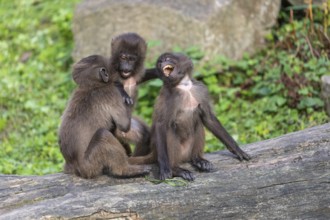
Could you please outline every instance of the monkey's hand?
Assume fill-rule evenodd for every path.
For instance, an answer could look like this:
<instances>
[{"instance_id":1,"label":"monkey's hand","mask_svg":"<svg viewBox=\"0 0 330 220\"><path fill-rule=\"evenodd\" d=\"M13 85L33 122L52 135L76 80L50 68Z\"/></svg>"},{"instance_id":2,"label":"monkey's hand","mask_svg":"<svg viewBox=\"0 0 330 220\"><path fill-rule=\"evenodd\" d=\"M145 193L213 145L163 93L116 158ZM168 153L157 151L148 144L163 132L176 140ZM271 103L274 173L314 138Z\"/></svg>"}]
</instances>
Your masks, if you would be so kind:
<instances>
[{"instance_id":1,"label":"monkey's hand","mask_svg":"<svg viewBox=\"0 0 330 220\"><path fill-rule=\"evenodd\" d=\"M129 106L133 105L134 103L133 99L127 94L122 84L121 83L117 81L116 83L115 81L115 85L118 89L118 90L120 93L123 99L123 102Z\"/></svg>"},{"instance_id":2,"label":"monkey's hand","mask_svg":"<svg viewBox=\"0 0 330 220\"><path fill-rule=\"evenodd\" d=\"M237 156L240 161L244 160L249 161L251 158L248 154L244 152L241 148L237 147L236 149L235 147L235 150L229 148L227 149L231 151L231 152Z\"/></svg>"},{"instance_id":3,"label":"monkey's hand","mask_svg":"<svg viewBox=\"0 0 330 220\"><path fill-rule=\"evenodd\" d=\"M123 96L123 99L124 103L128 105L129 106L133 105L134 103L133 99L129 96L127 95L128 96Z\"/></svg>"},{"instance_id":4,"label":"monkey's hand","mask_svg":"<svg viewBox=\"0 0 330 220\"><path fill-rule=\"evenodd\" d=\"M246 153L243 151L242 150L240 159L242 160L243 159L247 161L249 161L251 158L251 156L250 156Z\"/></svg>"}]
</instances>

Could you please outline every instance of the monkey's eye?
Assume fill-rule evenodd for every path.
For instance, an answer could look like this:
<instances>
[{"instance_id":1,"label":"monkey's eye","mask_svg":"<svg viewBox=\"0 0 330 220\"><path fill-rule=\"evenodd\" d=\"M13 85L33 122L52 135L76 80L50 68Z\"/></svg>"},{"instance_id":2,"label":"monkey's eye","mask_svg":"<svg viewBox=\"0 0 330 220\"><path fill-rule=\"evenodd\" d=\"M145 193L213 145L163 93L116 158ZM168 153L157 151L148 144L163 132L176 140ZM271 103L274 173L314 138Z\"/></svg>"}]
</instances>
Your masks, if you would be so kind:
<instances>
[{"instance_id":1,"label":"monkey's eye","mask_svg":"<svg viewBox=\"0 0 330 220\"><path fill-rule=\"evenodd\" d=\"M137 61L137 57L133 56L131 56L127 59L129 59L129 61L135 61L133 62Z\"/></svg>"},{"instance_id":2,"label":"monkey's eye","mask_svg":"<svg viewBox=\"0 0 330 220\"><path fill-rule=\"evenodd\" d=\"M121 54L120 57L120 59L125 60L127 59L127 56L125 54Z\"/></svg>"}]
</instances>

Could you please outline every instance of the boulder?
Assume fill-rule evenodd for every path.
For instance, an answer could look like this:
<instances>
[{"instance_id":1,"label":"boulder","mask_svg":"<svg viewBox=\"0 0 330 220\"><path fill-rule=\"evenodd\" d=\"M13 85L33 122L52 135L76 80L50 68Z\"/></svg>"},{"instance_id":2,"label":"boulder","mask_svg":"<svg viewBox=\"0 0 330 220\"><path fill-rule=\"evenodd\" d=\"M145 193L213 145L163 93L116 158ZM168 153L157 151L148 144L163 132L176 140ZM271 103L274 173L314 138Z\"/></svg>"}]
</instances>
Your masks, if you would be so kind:
<instances>
[{"instance_id":1,"label":"boulder","mask_svg":"<svg viewBox=\"0 0 330 220\"><path fill-rule=\"evenodd\" d=\"M309 1L310 0L289 0L289 1L292 5L297 6L307 5ZM326 3L327 0L312 0L312 4L315 5L321 6L325 3Z\"/></svg>"},{"instance_id":2,"label":"boulder","mask_svg":"<svg viewBox=\"0 0 330 220\"><path fill-rule=\"evenodd\" d=\"M172 50L175 47L179 47L183 50L193 46L198 48L205 52L205 60L215 55L220 54L235 59L239 58L246 52L253 52L264 44L264 37L270 27L275 24L279 10L281 1L279 0L254 0L253 2L245 0L189 0L179 1L169 0L167 1L157 0L86 0L78 4L74 14L73 27L75 46L73 53L74 60L76 61L83 57L93 54L110 55L110 42L113 37L124 32L136 32L146 39L149 44L147 60L154 60L163 52Z\"/></svg>"}]
</instances>

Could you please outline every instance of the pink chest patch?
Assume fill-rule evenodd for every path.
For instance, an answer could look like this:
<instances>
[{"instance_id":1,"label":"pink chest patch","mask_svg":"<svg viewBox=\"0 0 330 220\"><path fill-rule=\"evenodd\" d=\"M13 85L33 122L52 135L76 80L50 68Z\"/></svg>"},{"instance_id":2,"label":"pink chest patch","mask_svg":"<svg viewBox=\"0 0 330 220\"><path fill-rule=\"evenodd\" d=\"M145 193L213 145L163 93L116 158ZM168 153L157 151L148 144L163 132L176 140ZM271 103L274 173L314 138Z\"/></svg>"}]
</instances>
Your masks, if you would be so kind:
<instances>
[{"instance_id":1,"label":"pink chest patch","mask_svg":"<svg viewBox=\"0 0 330 220\"><path fill-rule=\"evenodd\" d=\"M124 88L126 92L129 96L131 96L135 93L136 87L137 84L135 78L133 77L131 77L127 79L124 82Z\"/></svg>"},{"instance_id":2,"label":"pink chest patch","mask_svg":"<svg viewBox=\"0 0 330 220\"><path fill-rule=\"evenodd\" d=\"M193 85L190 79L185 77L180 83L177 87L179 89L184 93L183 97L183 101L182 105L184 106L184 109L188 110L192 110L196 108L199 104L195 97L193 96L192 89Z\"/></svg>"}]
</instances>

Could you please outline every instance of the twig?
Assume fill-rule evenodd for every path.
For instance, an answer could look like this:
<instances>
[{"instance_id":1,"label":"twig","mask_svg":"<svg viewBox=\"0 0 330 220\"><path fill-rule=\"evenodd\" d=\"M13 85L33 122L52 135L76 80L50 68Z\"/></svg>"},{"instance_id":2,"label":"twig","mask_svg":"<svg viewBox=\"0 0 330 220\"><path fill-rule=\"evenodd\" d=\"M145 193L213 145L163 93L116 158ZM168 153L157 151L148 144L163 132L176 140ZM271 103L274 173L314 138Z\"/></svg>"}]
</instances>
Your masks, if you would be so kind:
<instances>
[{"instance_id":1,"label":"twig","mask_svg":"<svg viewBox=\"0 0 330 220\"><path fill-rule=\"evenodd\" d=\"M312 55L315 59L315 57L314 53L313 48L307 35L306 36L305 38L307 42L311 52Z\"/></svg>"}]
</instances>

